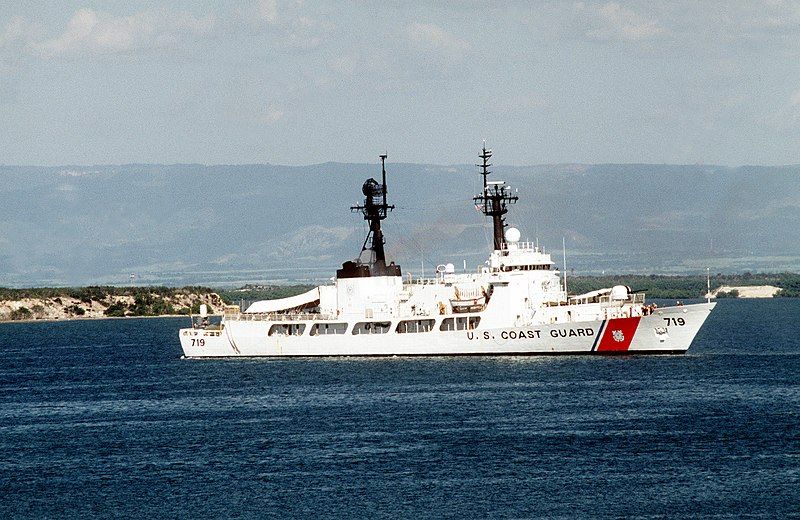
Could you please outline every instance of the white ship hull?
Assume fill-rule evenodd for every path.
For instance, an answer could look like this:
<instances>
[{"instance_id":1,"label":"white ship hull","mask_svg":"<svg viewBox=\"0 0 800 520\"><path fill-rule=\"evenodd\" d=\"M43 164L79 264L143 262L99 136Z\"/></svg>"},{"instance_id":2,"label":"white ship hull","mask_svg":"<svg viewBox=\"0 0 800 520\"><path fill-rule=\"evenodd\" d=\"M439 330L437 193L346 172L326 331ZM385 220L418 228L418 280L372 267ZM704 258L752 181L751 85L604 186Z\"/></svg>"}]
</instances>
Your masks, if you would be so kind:
<instances>
[{"instance_id":1,"label":"white ship hull","mask_svg":"<svg viewBox=\"0 0 800 520\"><path fill-rule=\"evenodd\" d=\"M571 296L568 292L566 275L561 277L550 255L540 248L538 242L522 241L519 229L506 226L507 205L517 203L518 195L502 181L488 181L491 152L484 147L480 156L484 190L472 199L476 208L493 221L493 248L487 260L471 272L466 269L458 274L453 263L437 265L434 278L403 278L400 266L386 259L381 222L395 206L387 204L386 155L381 155L382 183L370 178L362 185L363 203L349 208L362 214L370 229L358 258L344 262L332 282L295 296L255 302L245 310L235 306L224 308L222 321L212 325L206 308L201 307L199 324L192 319L192 327L179 332L184 355L191 358L238 357L509 355L685 353L715 304L710 303L659 309L656 304L645 305L645 293L620 285Z\"/></svg>"},{"instance_id":2,"label":"white ship hull","mask_svg":"<svg viewBox=\"0 0 800 520\"><path fill-rule=\"evenodd\" d=\"M245 357L381 356L500 355L602 354L683 354L688 348L716 303L704 303L691 305L663 308L650 315L594 321L585 321L525 326L439 332L438 325L442 318L437 319L437 327L428 332L412 333L396 333L394 320L388 333L352 335L350 326L344 334L309 336L307 327L304 335L295 336L267 335L273 322L235 319L225 321L220 331L189 328L180 330L180 340L186 358Z\"/></svg>"}]
</instances>

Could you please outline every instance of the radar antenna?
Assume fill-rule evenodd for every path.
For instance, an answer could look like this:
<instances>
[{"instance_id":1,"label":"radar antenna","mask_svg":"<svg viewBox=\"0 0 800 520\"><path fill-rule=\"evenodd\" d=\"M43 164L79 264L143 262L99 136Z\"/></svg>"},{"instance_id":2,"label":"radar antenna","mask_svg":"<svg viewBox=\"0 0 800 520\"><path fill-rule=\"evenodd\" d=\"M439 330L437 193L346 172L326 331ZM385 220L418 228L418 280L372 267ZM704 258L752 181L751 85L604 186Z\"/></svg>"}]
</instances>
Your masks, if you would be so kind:
<instances>
[{"instance_id":1,"label":"radar antenna","mask_svg":"<svg viewBox=\"0 0 800 520\"><path fill-rule=\"evenodd\" d=\"M483 178L483 190L481 194L475 196L473 200L476 206L484 215L492 217L493 223L493 246L495 250L502 250L506 244L504 233L506 225L504 216L508 211L507 205L516 203L519 197L510 194L510 187L502 181L488 181L488 176L491 172L489 160L492 155L492 150L487 150L484 142L482 152L479 156L482 160L481 164L475 165L481 168L480 174Z\"/></svg>"},{"instance_id":2,"label":"radar antenna","mask_svg":"<svg viewBox=\"0 0 800 520\"><path fill-rule=\"evenodd\" d=\"M385 153L380 155L382 170L382 183L378 183L374 178L370 178L362 185L362 192L365 197L364 204L352 206L350 211L363 213L363 217L369 224L369 230L364 242L359 260L352 262L346 262L341 269L337 271L337 277L386 276L400 276L400 267L392 263L387 267L384 248L385 240L381 228L381 221L387 218L389 212L396 207L387 203L387 188L385 164L388 155ZM360 261L365 251L369 251L369 258L364 262Z\"/></svg>"}]
</instances>

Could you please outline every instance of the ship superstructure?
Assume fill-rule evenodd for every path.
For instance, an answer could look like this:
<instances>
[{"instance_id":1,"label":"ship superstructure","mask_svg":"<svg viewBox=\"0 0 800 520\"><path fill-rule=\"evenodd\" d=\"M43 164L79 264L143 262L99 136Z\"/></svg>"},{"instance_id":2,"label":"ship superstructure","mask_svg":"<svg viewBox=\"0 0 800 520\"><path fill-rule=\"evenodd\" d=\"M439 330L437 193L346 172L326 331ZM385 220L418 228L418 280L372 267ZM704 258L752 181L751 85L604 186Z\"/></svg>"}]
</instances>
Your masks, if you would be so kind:
<instances>
[{"instance_id":1,"label":"ship superstructure","mask_svg":"<svg viewBox=\"0 0 800 520\"><path fill-rule=\"evenodd\" d=\"M185 357L275 356L461 355L522 354L685 353L715 304L711 303L659 308L645 304L644 295L622 285L574 296L567 295L566 282L549 254L540 249L536 242L522 241L520 230L505 223L508 206L518 202L518 195L503 181L490 180L492 152L484 147L479 156L483 190L472 199L478 210L492 219L493 247L486 262L472 272L457 273L452 263L440 264L433 278L404 278L400 266L386 259L381 223L395 207L389 204L385 162L387 155L381 155L381 183L371 177L362 185L363 203L350 208L365 218L370 227L358 258L343 263L331 285L321 285L299 296L253 303L243 312L236 306L227 307L217 323L204 314L192 321L192 327L179 331Z\"/></svg>"}]
</instances>

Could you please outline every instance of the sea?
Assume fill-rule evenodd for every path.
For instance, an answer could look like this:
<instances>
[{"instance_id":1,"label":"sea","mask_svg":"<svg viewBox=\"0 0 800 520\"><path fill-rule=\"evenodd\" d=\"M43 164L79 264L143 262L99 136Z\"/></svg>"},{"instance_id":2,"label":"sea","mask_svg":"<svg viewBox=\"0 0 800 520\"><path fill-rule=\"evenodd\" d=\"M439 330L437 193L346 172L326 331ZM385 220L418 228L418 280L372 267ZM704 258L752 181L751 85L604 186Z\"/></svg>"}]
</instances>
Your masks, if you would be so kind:
<instances>
[{"instance_id":1,"label":"sea","mask_svg":"<svg viewBox=\"0 0 800 520\"><path fill-rule=\"evenodd\" d=\"M176 331L189 319L169 318L1 324L0 334L0 518L798 518L800 514L800 299L721 300L686 356L470 357L182 360Z\"/></svg>"}]
</instances>

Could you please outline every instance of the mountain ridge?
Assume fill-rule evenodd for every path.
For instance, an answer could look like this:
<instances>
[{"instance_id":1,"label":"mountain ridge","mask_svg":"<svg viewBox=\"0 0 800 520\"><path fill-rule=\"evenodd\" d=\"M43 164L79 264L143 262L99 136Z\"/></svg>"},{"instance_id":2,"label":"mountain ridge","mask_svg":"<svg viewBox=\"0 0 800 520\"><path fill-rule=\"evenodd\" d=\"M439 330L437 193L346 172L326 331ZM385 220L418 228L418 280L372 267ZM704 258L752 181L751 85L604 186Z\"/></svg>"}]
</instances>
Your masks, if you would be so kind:
<instances>
[{"instance_id":1,"label":"mountain ridge","mask_svg":"<svg viewBox=\"0 0 800 520\"><path fill-rule=\"evenodd\" d=\"M0 285L74 285L98 283L126 283L131 272L143 283L236 283L329 278L342 261L356 257L365 233L363 221L348 208L361 200L360 186L367 177L380 177L380 164L330 162L306 166L255 165L149 164L102 166L0 167ZM590 165L573 163L557 165L493 166L495 180L505 180L520 192L521 201L509 212L509 223L520 227L524 236L560 253L561 237L566 237L570 268L580 273L622 272L671 274L704 271L706 266L728 272L798 270L800 260L800 167L615 164ZM388 163L389 201L398 207L385 223L388 254L416 276L445 261L474 268L488 255L487 221L473 209L472 198L480 188L480 177L473 165L439 165Z\"/></svg>"}]
</instances>

